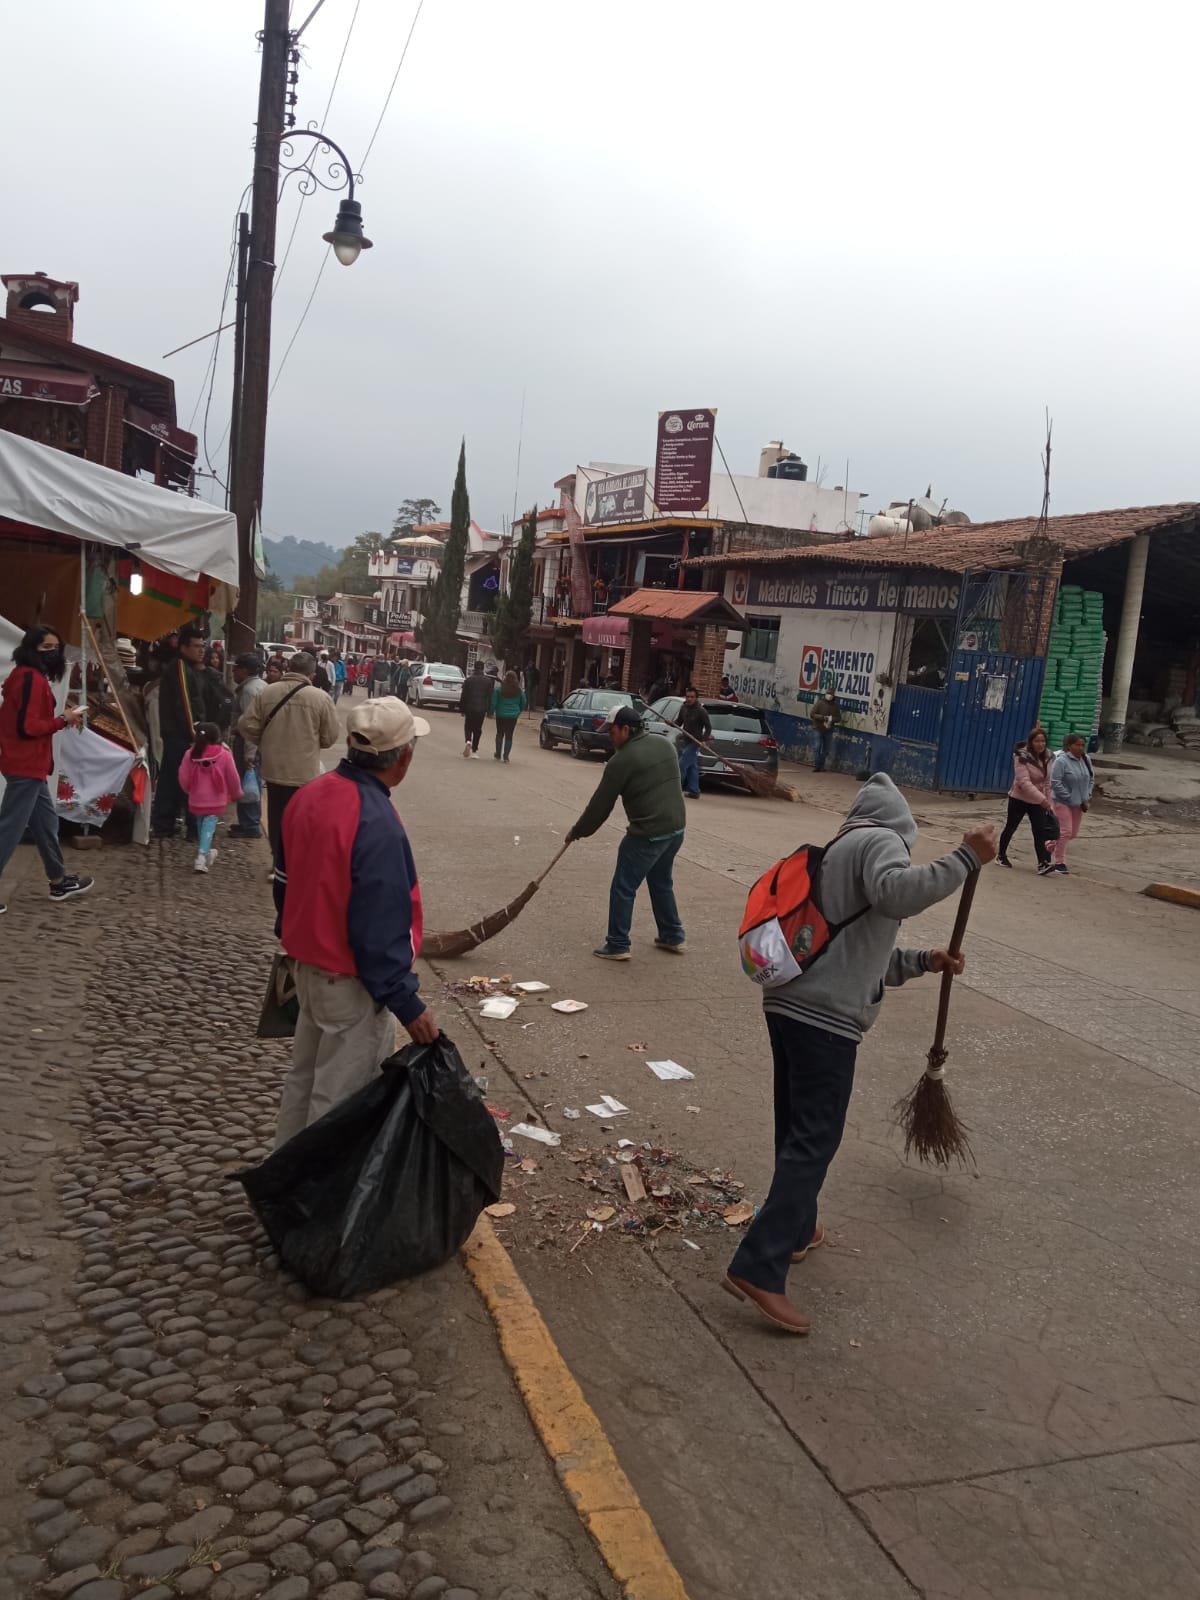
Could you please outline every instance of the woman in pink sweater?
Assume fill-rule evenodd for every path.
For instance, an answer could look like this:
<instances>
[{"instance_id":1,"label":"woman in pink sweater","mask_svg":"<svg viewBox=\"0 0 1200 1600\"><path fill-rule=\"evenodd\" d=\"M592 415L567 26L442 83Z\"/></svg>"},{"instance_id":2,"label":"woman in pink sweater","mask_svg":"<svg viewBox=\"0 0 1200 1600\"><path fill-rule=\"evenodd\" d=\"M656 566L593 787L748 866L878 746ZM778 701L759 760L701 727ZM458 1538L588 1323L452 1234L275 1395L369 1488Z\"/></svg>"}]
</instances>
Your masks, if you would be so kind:
<instances>
[{"instance_id":1,"label":"woman in pink sweater","mask_svg":"<svg viewBox=\"0 0 1200 1600\"><path fill-rule=\"evenodd\" d=\"M1051 870L1052 862L1046 833L1054 834L1051 780L1052 763L1047 746L1047 736L1041 728L1036 728L1024 743L1015 747L1013 758L1014 781L1008 793L1008 810L1006 822L1000 838L998 860L1003 867L1012 867L1007 855L1008 846L1022 819L1028 817L1036 850L1039 874L1044 875Z\"/></svg>"},{"instance_id":2,"label":"woman in pink sweater","mask_svg":"<svg viewBox=\"0 0 1200 1600\"><path fill-rule=\"evenodd\" d=\"M232 752L221 741L220 732L215 724L203 722L195 724L195 743L183 757L178 774L180 786L188 798L189 811L198 821L198 852L194 865L195 872L207 873L218 852L212 846L219 818L230 803L243 798L241 784Z\"/></svg>"}]
</instances>

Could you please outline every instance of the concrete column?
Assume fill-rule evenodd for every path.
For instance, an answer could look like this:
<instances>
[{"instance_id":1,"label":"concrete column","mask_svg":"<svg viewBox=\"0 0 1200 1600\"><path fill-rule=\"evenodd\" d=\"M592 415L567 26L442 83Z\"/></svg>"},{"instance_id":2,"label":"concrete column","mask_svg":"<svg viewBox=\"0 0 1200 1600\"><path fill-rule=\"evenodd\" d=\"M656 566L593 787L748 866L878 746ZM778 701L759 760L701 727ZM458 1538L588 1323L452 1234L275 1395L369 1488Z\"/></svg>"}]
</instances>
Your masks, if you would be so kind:
<instances>
[{"instance_id":1,"label":"concrete column","mask_svg":"<svg viewBox=\"0 0 1200 1600\"><path fill-rule=\"evenodd\" d=\"M1107 717L1101 729L1104 750L1108 753L1119 751L1123 743L1125 723L1127 719L1130 687L1137 645L1150 541L1150 535L1140 535L1133 540L1129 548L1122 612Z\"/></svg>"}]
</instances>

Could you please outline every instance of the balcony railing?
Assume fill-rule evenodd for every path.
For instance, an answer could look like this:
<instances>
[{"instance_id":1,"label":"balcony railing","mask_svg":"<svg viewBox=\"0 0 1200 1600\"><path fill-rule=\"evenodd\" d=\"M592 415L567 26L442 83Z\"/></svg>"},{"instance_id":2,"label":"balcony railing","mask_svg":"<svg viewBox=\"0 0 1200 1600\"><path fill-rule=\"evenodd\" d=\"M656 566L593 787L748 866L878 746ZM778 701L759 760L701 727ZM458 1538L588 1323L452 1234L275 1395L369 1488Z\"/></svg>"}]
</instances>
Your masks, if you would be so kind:
<instances>
[{"instance_id":1,"label":"balcony railing","mask_svg":"<svg viewBox=\"0 0 1200 1600\"><path fill-rule=\"evenodd\" d=\"M482 637L486 634L489 613L477 610L464 610L460 613L459 628L462 632Z\"/></svg>"},{"instance_id":2,"label":"balcony railing","mask_svg":"<svg viewBox=\"0 0 1200 1600\"><path fill-rule=\"evenodd\" d=\"M577 615L570 594L565 593L553 596L534 596L531 607L531 621L538 623L550 622L562 618L572 618Z\"/></svg>"}]
</instances>

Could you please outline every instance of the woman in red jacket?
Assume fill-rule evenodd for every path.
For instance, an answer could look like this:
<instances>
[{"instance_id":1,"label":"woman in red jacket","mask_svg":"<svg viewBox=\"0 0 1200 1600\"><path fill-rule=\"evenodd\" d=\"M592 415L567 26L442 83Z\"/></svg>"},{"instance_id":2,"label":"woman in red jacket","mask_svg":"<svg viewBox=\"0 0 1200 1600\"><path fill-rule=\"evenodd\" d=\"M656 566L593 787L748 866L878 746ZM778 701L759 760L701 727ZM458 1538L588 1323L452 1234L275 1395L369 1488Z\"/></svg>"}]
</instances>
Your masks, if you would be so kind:
<instances>
[{"instance_id":1,"label":"woman in red jacket","mask_svg":"<svg viewBox=\"0 0 1200 1600\"><path fill-rule=\"evenodd\" d=\"M83 713L79 706L69 707L64 715L57 715L51 682L61 680L66 662L61 636L50 626L40 623L27 631L13 656L15 665L0 690L0 773L6 781L0 807L0 875L28 829L32 834L50 883L50 899L60 901L89 892L93 878L67 874L58 841L58 817L46 782L53 768L52 736L62 728L77 725ZM0 914L8 908L0 902Z\"/></svg>"}]
</instances>

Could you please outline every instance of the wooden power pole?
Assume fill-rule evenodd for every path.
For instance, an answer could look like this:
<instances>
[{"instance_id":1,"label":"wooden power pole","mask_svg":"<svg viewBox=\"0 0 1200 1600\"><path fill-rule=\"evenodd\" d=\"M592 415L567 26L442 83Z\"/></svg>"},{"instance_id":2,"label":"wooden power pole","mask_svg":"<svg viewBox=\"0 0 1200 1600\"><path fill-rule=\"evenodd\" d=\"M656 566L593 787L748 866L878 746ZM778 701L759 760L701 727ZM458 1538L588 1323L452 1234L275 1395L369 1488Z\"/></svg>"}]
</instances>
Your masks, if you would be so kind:
<instances>
[{"instance_id":1,"label":"wooden power pole","mask_svg":"<svg viewBox=\"0 0 1200 1600\"><path fill-rule=\"evenodd\" d=\"M239 553L239 602L229 628L229 655L252 649L256 636L258 580L255 564L255 546L262 508L270 370L272 296L274 283L281 138L284 132L291 42L288 24L289 0L265 0L264 24L261 37L261 67L248 248L246 259L240 384L231 468L232 508L237 516Z\"/></svg>"}]
</instances>

